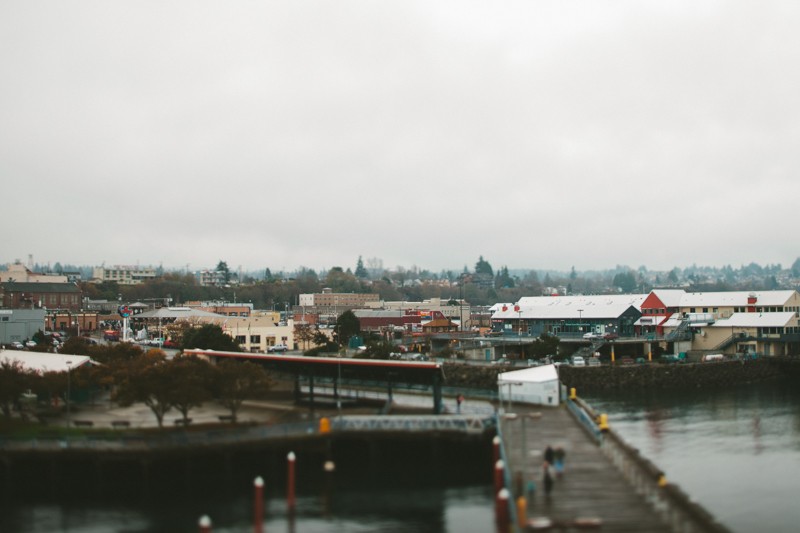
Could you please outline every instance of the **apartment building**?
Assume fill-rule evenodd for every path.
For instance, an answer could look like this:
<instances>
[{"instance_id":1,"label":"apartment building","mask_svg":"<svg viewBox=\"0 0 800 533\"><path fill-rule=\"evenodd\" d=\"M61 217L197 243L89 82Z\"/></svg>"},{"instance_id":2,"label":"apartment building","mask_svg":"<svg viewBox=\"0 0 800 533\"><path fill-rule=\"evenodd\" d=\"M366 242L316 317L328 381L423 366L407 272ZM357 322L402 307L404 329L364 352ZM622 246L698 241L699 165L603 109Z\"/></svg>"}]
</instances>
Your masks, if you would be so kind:
<instances>
[{"instance_id":1,"label":"apartment building","mask_svg":"<svg viewBox=\"0 0 800 533\"><path fill-rule=\"evenodd\" d=\"M107 282L115 282L121 285L134 285L142 283L145 281L155 279L157 276L156 269L148 267L130 266L122 266L106 267L102 266L93 268L92 282L96 283Z\"/></svg>"}]
</instances>

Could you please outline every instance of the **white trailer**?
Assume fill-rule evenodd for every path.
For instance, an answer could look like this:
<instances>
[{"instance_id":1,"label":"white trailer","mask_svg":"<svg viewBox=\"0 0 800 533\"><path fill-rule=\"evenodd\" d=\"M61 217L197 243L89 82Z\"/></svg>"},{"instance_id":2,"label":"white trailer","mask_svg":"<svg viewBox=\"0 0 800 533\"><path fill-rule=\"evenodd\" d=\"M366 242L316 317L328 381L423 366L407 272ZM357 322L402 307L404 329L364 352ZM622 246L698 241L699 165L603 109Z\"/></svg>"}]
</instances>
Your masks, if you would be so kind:
<instances>
[{"instance_id":1,"label":"white trailer","mask_svg":"<svg viewBox=\"0 0 800 533\"><path fill-rule=\"evenodd\" d=\"M517 402L536 405L543 405L558 406L560 401L560 393L559 379L556 367L553 364L528 368L521 370L506 372L498 375L498 391L501 402L504 406L510 402Z\"/></svg>"}]
</instances>

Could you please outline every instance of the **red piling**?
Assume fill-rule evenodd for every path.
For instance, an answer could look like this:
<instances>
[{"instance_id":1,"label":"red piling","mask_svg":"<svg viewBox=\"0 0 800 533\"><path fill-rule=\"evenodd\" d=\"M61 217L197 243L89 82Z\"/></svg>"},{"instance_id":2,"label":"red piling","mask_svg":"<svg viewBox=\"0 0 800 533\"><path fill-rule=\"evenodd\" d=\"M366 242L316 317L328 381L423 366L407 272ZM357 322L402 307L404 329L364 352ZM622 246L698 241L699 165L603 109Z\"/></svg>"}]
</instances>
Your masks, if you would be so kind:
<instances>
[{"instance_id":1,"label":"red piling","mask_svg":"<svg viewBox=\"0 0 800 533\"><path fill-rule=\"evenodd\" d=\"M287 483L287 506L290 511L294 511L296 502L295 495L295 464L296 458L294 452L289 452L287 458L288 462Z\"/></svg>"},{"instance_id":2,"label":"red piling","mask_svg":"<svg viewBox=\"0 0 800 533\"><path fill-rule=\"evenodd\" d=\"M505 484L504 479L504 463L501 459L495 462L494 475L494 488L496 493L502 489L503 489Z\"/></svg>"},{"instance_id":3,"label":"red piling","mask_svg":"<svg viewBox=\"0 0 800 533\"><path fill-rule=\"evenodd\" d=\"M260 476L255 478L254 483L254 528L254 533L262 533L263 529L264 508L263 495L264 481Z\"/></svg>"},{"instance_id":4,"label":"red piling","mask_svg":"<svg viewBox=\"0 0 800 533\"><path fill-rule=\"evenodd\" d=\"M507 489L504 488L496 493L495 509L496 517L497 530L504 532L509 531L510 524L509 511L509 501L510 495Z\"/></svg>"}]
</instances>

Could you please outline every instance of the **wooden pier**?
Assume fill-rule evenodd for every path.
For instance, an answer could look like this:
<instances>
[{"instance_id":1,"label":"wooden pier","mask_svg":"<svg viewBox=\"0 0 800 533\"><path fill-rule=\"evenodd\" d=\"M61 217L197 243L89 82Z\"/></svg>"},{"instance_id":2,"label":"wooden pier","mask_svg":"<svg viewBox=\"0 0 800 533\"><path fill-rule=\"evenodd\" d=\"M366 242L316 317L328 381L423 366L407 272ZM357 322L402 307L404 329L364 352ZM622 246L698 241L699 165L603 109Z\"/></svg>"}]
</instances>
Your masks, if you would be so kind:
<instances>
[{"instance_id":1,"label":"wooden pier","mask_svg":"<svg viewBox=\"0 0 800 533\"><path fill-rule=\"evenodd\" d=\"M723 532L728 531L675 486L669 484L661 472L611 432L600 432L595 424L597 415L579 401L567 400L566 404L554 407L515 404L499 416L500 457L505 463L505 484L510 493L512 531L579 531L595 529L606 532L695 532L704 531ZM561 447L565 452L563 476L554 475L551 491L546 494L544 478L545 451L548 446L554 449ZM517 514L517 501L520 495L527 499ZM531 493L530 481L535 484L535 491Z\"/></svg>"}]
</instances>

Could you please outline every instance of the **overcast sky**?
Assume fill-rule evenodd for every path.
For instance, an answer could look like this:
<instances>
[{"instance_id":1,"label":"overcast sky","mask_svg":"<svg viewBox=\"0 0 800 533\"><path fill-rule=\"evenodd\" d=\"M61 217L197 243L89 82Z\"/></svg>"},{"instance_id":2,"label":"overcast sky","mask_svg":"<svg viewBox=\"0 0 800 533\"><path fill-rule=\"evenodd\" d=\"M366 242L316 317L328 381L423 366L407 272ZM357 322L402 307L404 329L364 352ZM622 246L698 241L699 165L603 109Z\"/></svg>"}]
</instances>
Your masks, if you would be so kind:
<instances>
[{"instance_id":1,"label":"overcast sky","mask_svg":"<svg viewBox=\"0 0 800 533\"><path fill-rule=\"evenodd\" d=\"M1 263L34 256L34 262L212 268L222 259L233 269L354 268L358 257L382 259L385 268L420 266L431 270L472 268L481 254L495 267L586 270L624 265L666 270L675 266L780 263L787 267L798 257L798 207L800 203L800 2L593 1L477 2L385 1L87 2L7 0L0 3L0 87Z\"/></svg>"}]
</instances>

